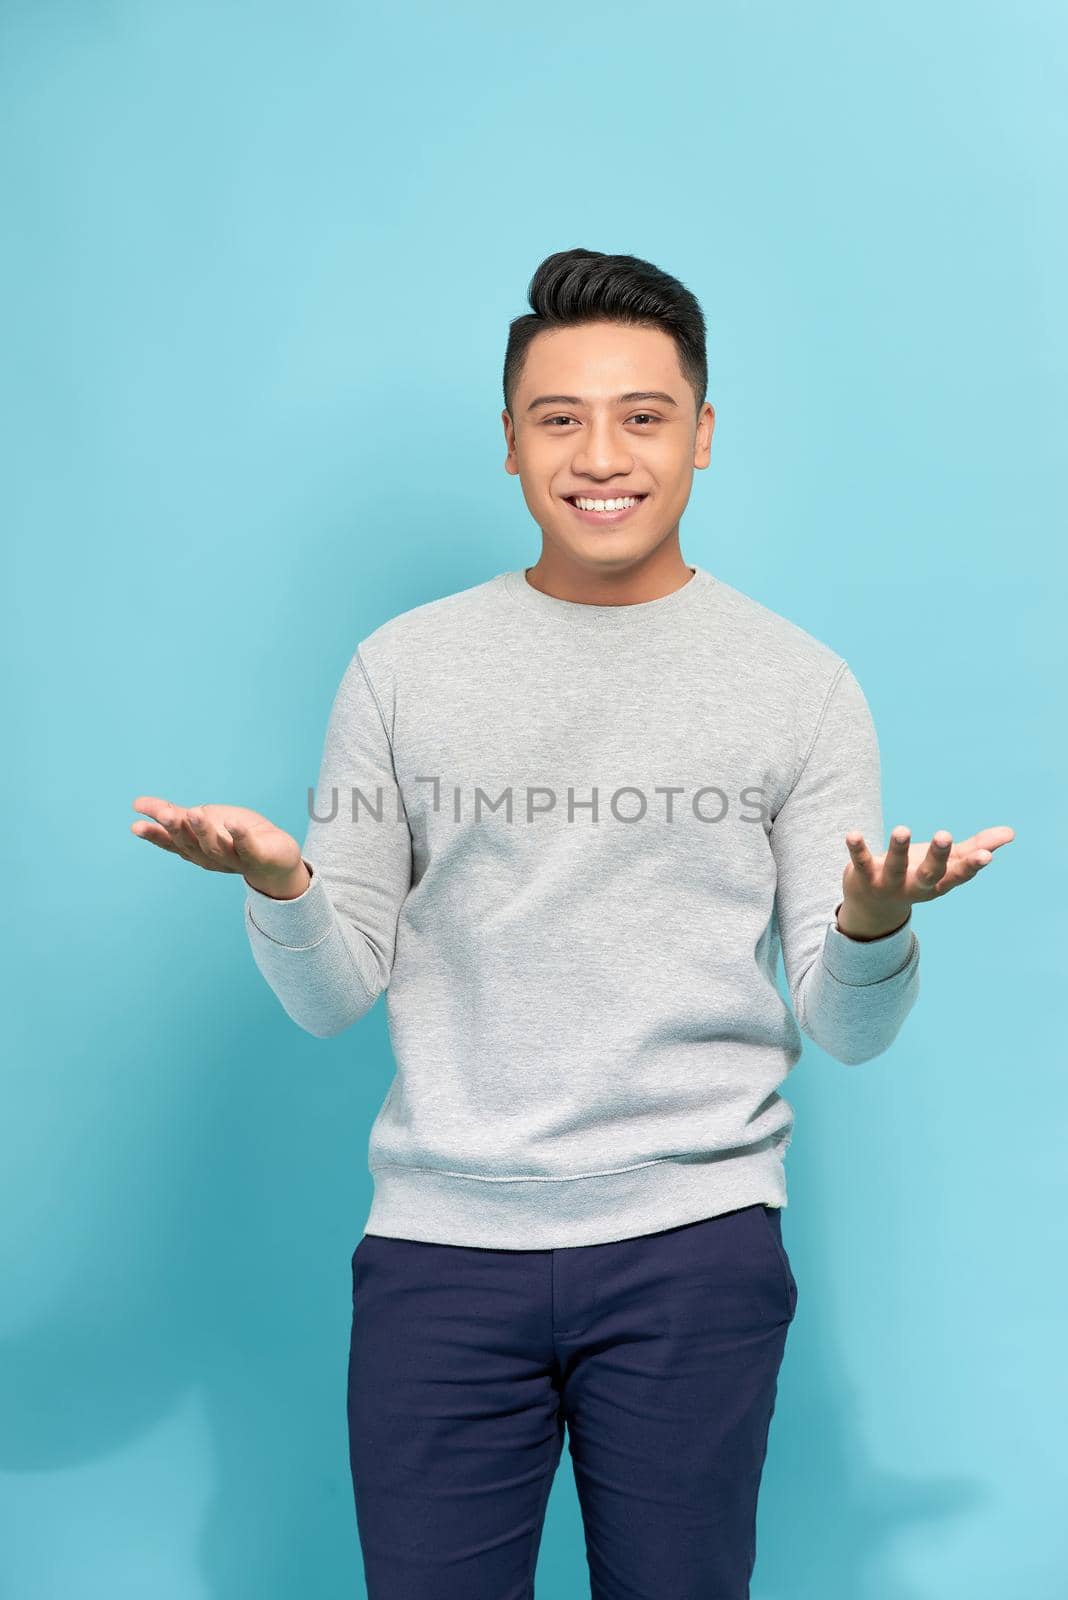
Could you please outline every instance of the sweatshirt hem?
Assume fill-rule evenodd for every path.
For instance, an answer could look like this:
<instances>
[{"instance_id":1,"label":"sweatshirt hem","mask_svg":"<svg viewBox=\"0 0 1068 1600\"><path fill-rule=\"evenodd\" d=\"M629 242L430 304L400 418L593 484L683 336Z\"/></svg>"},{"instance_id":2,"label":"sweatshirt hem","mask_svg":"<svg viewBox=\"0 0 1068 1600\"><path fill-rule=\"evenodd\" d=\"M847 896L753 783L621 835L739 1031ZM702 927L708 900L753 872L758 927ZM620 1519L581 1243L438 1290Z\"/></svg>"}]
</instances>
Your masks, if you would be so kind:
<instances>
[{"instance_id":1,"label":"sweatshirt hem","mask_svg":"<svg viewBox=\"0 0 1068 1600\"><path fill-rule=\"evenodd\" d=\"M758 1203L782 1209L788 1206L782 1142L769 1149L700 1158L665 1158L625 1170L575 1178L509 1178L457 1176L422 1167L383 1163L370 1166L375 1192L364 1232L422 1242L497 1249L548 1249L605 1243L658 1232Z\"/></svg>"}]
</instances>

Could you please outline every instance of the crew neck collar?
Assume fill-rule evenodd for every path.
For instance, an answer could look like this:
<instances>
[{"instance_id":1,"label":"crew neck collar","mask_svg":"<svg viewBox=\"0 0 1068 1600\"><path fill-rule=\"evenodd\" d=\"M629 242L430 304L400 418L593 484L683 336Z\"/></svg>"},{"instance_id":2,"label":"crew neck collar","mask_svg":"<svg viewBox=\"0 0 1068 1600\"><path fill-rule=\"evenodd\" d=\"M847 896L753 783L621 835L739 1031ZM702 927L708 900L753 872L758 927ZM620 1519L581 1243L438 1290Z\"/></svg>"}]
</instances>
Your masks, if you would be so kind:
<instances>
[{"instance_id":1,"label":"crew neck collar","mask_svg":"<svg viewBox=\"0 0 1068 1600\"><path fill-rule=\"evenodd\" d=\"M691 577L677 589L656 599L628 604L594 604L563 599L536 589L527 580L525 567L501 574L504 591L519 605L550 620L555 619L572 627L582 627L598 630L627 630L661 622L672 622L716 582L714 578L705 568L693 564Z\"/></svg>"}]
</instances>

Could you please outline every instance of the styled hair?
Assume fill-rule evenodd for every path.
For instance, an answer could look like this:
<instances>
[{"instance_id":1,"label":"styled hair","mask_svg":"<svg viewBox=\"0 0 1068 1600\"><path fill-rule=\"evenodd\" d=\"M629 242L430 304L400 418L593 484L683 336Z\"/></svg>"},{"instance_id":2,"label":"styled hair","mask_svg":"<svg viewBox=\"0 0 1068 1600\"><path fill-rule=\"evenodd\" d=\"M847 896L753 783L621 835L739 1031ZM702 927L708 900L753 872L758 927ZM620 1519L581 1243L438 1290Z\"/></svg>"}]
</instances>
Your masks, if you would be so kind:
<instances>
[{"instance_id":1,"label":"styled hair","mask_svg":"<svg viewBox=\"0 0 1068 1600\"><path fill-rule=\"evenodd\" d=\"M503 374L504 404L510 414L529 345L539 333L555 328L608 320L631 326L659 327L675 340L681 370L695 393L695 416L705 401L707 388L706 322L697 299L681 282L649 262L633 256L576 248L551 254L537 268L527 290L532 311L510 322Z\"/></svg>"}]
</instances>

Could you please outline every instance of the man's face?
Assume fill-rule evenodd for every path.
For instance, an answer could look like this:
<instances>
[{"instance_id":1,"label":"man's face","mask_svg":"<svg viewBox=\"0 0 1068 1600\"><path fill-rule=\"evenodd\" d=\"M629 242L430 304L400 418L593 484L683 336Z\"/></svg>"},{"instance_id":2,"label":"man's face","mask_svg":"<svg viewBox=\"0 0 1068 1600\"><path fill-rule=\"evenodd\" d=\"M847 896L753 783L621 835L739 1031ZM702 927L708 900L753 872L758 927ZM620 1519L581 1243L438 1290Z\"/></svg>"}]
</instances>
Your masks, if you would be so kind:
<instances>
[{"instance_id":1,"label":"man's face","mask_svg":"<svg viewBox=\"0 0 1068 1600\"><path fill-rule=\"evenodd\" d=\"M508 451L505 470L520 477L524 499L553 552L597 571L629 566L676 536L691 489L693 469L708 466L715 411L707 401L696 414L694 390L681 372L675 340L658 328L639 328L601 321L539 333L528 348L523 372L512 401L514 415L502 412ZM574 500L613 500L640 495L637 505L606 512L577 509Z\"/></svg>"}]
</instances>

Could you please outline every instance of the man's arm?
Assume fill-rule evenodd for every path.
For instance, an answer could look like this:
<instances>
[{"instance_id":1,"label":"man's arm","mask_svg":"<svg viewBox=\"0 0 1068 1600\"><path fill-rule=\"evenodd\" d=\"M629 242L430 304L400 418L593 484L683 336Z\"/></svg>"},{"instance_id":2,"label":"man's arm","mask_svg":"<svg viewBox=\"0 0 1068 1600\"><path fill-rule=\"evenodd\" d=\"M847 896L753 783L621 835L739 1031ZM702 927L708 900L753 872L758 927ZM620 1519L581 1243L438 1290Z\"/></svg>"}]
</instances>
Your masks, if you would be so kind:
<instances>
[{"instance_id":1,"label":"man's arm","mask_svg":"<svg viewBox=\"0 0 1068 1600\"><path fill-rule=\"evenodd\" d=\"M919 988L919 942L912 925L911 909L902 927L877 938L852 938L838 927L835 914L843 899L843 873L851 860L844 836L856 829L882 849L883 827L879 747L870 710L854 674L843 662L830 688L815 735L799 775L771 825L770 842L777 864L776 908L788 986L798 1024L811 1040L843 1064L859 1064L884 1052L894 1040L917 997Z\"/></svg>"},{"instance_id":2,"label":"man's arm","mask_svg":"<svg viewBox=\"0 0 1068 1600\"><path fill-rule=\"evenodd\" d=\"M289 898L275 898L248 884L244 920L255 962L289 1016L302 1028L319 1037L335 1036L368 1011L389 983L394 957L398 917L411 883L411 836L400 799L386 724L357 649L337 690L329 718L313 810L302 848L303 864L311 876L303 892ZM357 799L357 821L352 821L354 791L365 797Z\"/></svg>"}]
</instances>

